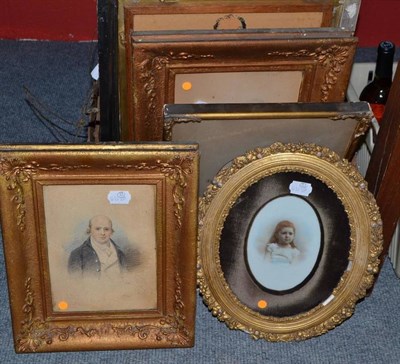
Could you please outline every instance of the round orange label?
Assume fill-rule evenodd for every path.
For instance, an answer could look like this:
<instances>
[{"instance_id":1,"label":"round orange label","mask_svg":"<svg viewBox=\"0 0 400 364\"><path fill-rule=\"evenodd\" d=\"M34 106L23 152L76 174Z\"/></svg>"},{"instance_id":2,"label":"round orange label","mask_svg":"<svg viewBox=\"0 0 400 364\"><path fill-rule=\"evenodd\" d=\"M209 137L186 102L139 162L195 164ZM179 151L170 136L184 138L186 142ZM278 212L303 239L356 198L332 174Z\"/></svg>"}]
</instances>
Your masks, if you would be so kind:
<instances>
[{"instance_id":1,"label":"round orange label","mask_svg":"<svg viewBox=\"0 0 400 364\"><path fill-rule=\"evenodd\" d=\"M67 310L68 308L68 303L65 301L62 301L58 302L58 308L61 310Z\"/></svg>"},{"instance_id":2,"label":"round orange label","mask_svg":"<svg viewBox=\"0 0 400 364\"><path fill-rule=\"evenodd\" d=\"M192 83L187 81L185 82L183 82L182 85L182 89L185 91L189 91L192 87Z\"/></svg>"},{"instance_id":3,"label":"round orange label","mask_svg":"<svg viewBox=\"0 0 400 364\"><path fill-rule=\"evenodd\" d=\"M263 300L259 300L258 303L258 307L261 309L265 309L268 305L267 301Z\"/></svg>"}]
</instances>

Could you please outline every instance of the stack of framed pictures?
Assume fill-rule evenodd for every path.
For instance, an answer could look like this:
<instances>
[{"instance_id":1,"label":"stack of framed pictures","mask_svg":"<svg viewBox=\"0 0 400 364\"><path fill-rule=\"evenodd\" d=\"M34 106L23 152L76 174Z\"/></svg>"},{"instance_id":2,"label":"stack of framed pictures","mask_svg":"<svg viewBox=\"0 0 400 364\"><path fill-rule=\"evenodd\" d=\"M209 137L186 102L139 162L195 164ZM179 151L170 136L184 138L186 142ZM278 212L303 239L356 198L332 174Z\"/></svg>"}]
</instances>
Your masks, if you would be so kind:
<instances>
[{"instance_id":1,"label":"stack of framed pictures","mask_svg":"<svg viewBox=\"0 0 400 364\"><path fill-rule=\"evenodd\" d=\"M370 126L372 114L367 103L345 103L345 97L357 44L354 31L361 1L306 0L260 1L251 2L237 1L177 1L150 1L124 4L124 25L120 29L124 69L122 74L121 139L139 141L197 142L201 155L199 178L200 205L198 249L198 283L204 300L213 314L230 327L248 332L254 337L275 341L299 340L322 334L350 316L356 301L363 296L372 283L381 247L381 223L378 210L361 177L347 160L351 160ZM290 235L288 243L279 240L279 233Z\"/></svg>"},{"instance_id":2,"label":"stack of framed pictures","mask_svg":"<svg viewBox=\"0 0 400 364\"><path fill-rule=\"evenodd\" d=\"M258 0L250 2L242 0L203 1L183 0L176 1L150 0L135 1L127 0L119 0L117 8L108 0L99 0L99 27L105 28L103 39L99 39L99 47L105 49L101 53L104 57L100 65L100 74L104 74L103 80L101 108L105 110L103 125L103 140L115 140L116 136L126 141L139 138L133 130L132 110L131 110L134 94L129 74L132 70L132 34L138 32L162 32L213 31L218 32L237 29L244 29L251 31L266 29L290 29L303 30L303 34L308 32L309 28L322 30L327 32L336 31L353 34L357 21L361 0L338 1L334 0ZM118 88L118 106L115 100L115 88ZM313 98L308 101L318 102L320 98ZM332 98L331 101L343 101L344 99ZM287 102L283 97L275 102ZM170 95L169 103L173 102L173 96ZM109 20L109 25L105 27L105 20ZM341 76L345 83L346 75ZM223 102L221 99L213 102Z\"/></svg>"}]
</instances>

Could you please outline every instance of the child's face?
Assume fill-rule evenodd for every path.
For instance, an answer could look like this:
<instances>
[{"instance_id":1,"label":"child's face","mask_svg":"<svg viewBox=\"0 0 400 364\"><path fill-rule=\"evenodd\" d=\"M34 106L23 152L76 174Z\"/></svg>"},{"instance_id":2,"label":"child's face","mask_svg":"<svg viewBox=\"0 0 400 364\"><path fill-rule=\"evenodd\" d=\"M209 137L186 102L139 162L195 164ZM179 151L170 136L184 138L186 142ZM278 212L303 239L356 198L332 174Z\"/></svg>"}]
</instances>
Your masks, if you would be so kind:
<instances>
[{"instance_id":1,"label":"child's face","mask_svg":"<svg viewBox=\"0 0 400 364\"><path fill-rule=\"evenodd\" d=\"M278 236L279 243L283 245L287 245L293 242L294 238L294 229L291 227L286 227L284 228L283 228L279 231Z\"/></svg>"}]
</instances>

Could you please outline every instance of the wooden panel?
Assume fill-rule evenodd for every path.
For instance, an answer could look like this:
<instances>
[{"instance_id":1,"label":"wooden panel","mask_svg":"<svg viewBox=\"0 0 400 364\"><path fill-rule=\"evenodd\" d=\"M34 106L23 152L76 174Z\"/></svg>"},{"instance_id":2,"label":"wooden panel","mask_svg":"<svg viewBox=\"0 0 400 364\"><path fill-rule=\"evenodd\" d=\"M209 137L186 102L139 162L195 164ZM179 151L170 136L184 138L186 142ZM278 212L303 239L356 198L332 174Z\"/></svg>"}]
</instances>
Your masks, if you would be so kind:
<instances>
[{"instance_id":1,"label":"wooden panel","mask_svg":"<svg viewBox=\"0 0 400 364\"><path fill-rule=\"evenodd\" d=\"M100 125L100 139L103 141L118 141L120 137L119 134L119 128L118 77L118 73L117 62L118 50L116 46L118 26L117 19L117 9L116 0L98 0L98 24L99 38L98 47L99 65L100 87L100 116L101 120Z\"/></svg>"},{"instance_id":2,"label":"wooden panel","mask_svg":"<svg viewBox=\"0 0 400 364\"><path fill-rule=\"evenodd\" d=\"M383 222L384 248L381 256L385 258L400 215L400 190L399 186L400 176L400 105L400 70L398 67L389 96L378 136L366 174L366 179L369 184L370 191L374 194L381 212Z\"/></svg>"}]
</instances>

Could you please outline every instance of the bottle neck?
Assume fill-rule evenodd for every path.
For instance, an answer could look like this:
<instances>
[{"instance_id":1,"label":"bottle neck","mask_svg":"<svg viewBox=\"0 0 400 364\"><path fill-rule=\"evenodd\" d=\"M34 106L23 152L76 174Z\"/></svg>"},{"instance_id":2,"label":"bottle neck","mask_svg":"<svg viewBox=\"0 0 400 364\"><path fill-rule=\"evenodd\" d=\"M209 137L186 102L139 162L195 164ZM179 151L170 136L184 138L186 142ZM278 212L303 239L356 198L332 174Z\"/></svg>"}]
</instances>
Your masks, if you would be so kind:
<instances>
[{"instance_id":1,"label":"bottle neck","mask_svg":"<svg viewBox=\"0 0 400 364\"><path fill-rule=\"evenodd\" d=\"M390 54L380 54L377 60L377 62L375 70L375 78L378 80L387 79L392 80L392 73L394 54L392 53Z\"/></svg>"}]
</instances>

